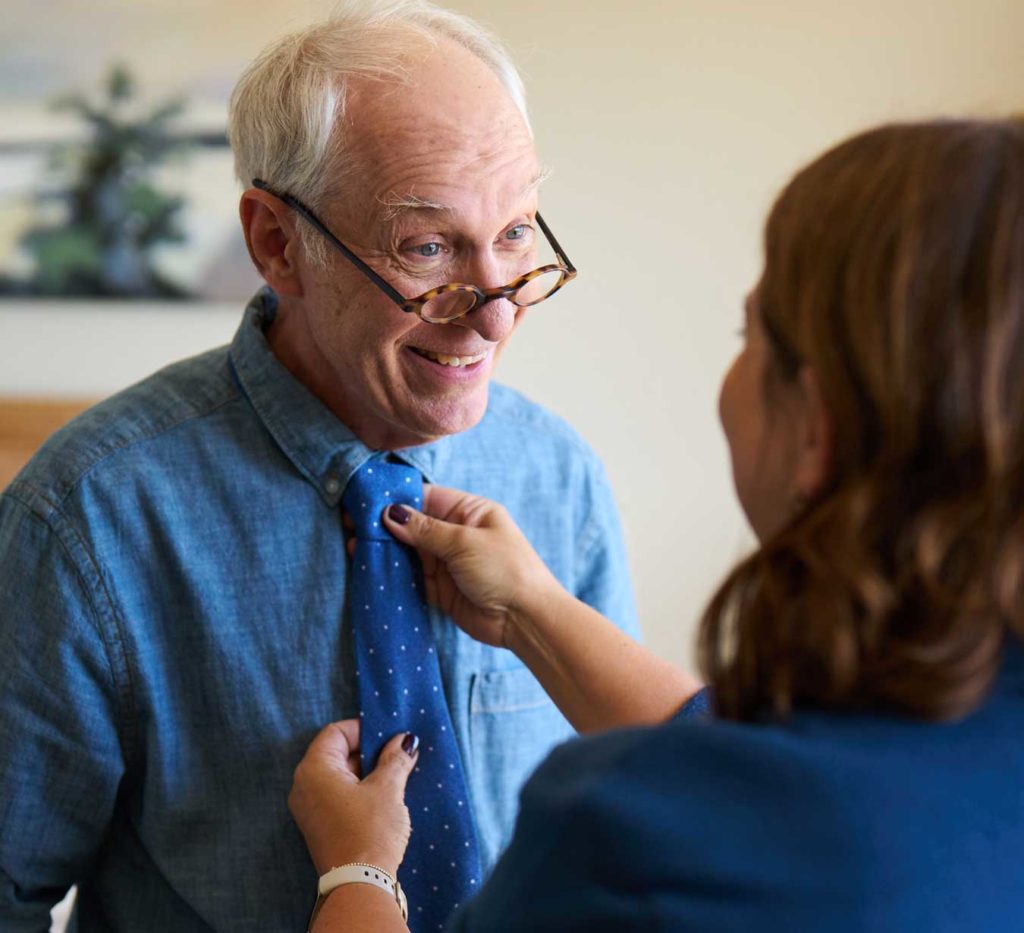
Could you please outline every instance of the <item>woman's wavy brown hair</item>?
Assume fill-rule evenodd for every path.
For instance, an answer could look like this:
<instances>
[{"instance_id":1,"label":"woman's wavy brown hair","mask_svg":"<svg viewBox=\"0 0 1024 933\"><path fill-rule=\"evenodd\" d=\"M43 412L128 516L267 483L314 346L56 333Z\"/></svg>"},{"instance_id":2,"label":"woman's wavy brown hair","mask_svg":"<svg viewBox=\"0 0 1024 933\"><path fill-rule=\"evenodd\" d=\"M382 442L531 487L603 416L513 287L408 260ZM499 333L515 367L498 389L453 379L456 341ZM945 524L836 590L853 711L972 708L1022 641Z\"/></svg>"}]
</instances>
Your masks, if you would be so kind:
<instances>
[{"instance_id":1,"label":"woman's wavy brown hair","mask_svg":"<svg viewBox=\"0 0 1024 933\"><path fill-rule=\"evenodd\" d=\"M808 365L817 377L834 426L834 474L829 488L730 574L707 608L700 635L700 659L721 716L738 720L784 716L797 707L873 709L931 719L959 718L979 705L994 680L1007 633L1024 631L1024 120L890 124L838 145L798 174L779 196L766 225L765 266L757 301L772 352L766 397Z\"/></svg>"}]
</instances>

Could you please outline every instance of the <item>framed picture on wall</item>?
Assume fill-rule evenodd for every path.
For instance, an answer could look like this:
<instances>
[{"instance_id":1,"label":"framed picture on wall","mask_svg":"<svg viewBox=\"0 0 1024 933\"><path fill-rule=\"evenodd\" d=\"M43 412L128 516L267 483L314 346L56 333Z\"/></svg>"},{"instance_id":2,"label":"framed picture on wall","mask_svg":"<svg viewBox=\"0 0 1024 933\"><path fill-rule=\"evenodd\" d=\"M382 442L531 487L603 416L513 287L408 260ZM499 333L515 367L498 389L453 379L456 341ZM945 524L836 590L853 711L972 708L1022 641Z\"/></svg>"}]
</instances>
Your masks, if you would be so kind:
<instances>
[{"instance_id":1,"label":"framed picture on wall","mask_svg":"<svg viewBox=\"0 0 1024 933\"><path fill-rule=\"evenodd\" d=\"M225 131L229 93L252 48L238 34L239 6L222 1L195 6L164 0L135 3L80 4L75 0L6 0L0 51L0 303L37 303L41 311L53 303L86 300L125 303L154 300L187 308L191 302L243 301L259 283L245 250L237 221L237 190ZM210 42L219 32L224 41Z\"/></svg>"}]
</instances>

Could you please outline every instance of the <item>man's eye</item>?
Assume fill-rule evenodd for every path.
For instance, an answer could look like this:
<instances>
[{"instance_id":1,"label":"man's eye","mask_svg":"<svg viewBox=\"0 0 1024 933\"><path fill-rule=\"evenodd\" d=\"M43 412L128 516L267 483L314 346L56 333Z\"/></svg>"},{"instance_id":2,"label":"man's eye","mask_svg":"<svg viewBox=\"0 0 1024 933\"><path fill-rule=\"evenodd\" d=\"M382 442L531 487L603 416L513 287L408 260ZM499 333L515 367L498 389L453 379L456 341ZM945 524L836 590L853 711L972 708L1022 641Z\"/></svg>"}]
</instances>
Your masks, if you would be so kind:
<instances>
[{"instance_id":1,"label":"man's eye","mask_svg":"<svg viewBox=\"0 0 1024 933\"><path fill-rule=\"evenodd\" d=\"M506 233L506 238L510 240L515 240L524 239L528 233L528 226L524 224L519 224L509 229Z\"/></svg>"},{"instance_id":2,"label":"man's eye","mask_svg":"<svg viewBox=\"0 0 1024 933\"><path fill-rule=\"evenodd\" d=\"M429 242L412 247L412 252L425 258L434 258L440 255L443 250L441 244L434 242Z\"/></svg>"}]
</instances>

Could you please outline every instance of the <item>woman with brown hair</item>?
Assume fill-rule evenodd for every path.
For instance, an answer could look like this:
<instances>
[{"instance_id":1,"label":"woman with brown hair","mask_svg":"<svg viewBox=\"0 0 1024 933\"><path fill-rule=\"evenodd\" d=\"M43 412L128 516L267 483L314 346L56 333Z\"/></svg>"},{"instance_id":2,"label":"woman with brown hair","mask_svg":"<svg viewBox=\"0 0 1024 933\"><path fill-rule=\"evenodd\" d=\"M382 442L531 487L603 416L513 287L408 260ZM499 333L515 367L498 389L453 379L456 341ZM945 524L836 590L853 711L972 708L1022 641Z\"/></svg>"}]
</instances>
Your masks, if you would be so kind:
<instances>
[{"instance_id":1,"label":"woman with brown hair","mask_svg":"<svg viewBox=\"0 0 1024 933\"><path fill-rule=\"evenodd\" d=\"M563 746L538 770L525 790L515 837L480 894L455 915L456 931L632 930L1024 930L1024 649L1024 121L1008 120L893 125L870 131L839 145L798 174L781 194L766 224L764 276L747 300L745 345L721 387L720 414L729 444L737 495L761 543L722 583L702 621L699 648L707 692L646 652L562 590L499 506L452 490L430 487L422 513L393 505L385 519L394 536L420 550L430 598L471 635L517 653L580 731L605 732ZM360 781L348 762L359 736L352 722L324 729L299 766L290 803L320 873L347 862L369 862L395 874L410 830L401 795L418 753L412 736L395 737L372 774ZM387 930L406 928L395 903L367 884L350 884L328 894L314 930Z\"/></svg>"}]
</instances>

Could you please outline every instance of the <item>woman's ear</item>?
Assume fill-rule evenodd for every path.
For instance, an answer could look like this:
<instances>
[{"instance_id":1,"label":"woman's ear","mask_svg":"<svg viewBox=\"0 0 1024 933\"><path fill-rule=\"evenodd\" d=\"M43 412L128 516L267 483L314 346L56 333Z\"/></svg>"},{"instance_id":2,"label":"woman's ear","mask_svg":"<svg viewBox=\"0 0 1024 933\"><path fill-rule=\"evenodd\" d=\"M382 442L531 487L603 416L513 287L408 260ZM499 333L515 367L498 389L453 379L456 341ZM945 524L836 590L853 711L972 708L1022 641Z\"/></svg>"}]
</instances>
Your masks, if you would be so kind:
<instances>
[{"instance_id":1,"label":"woman's ear","mask_svg":"<svg viewBox=\"0 0 1024 933\"><path fill-rule=\"evenodd\" d=\"M794 475L795 493L801 501L812 501L819 496L832 479L834 467L834 421L825 403L817 374L805 364L799 372L799 410L797 414L797 445Z\"/></svg>"},{"instance_id":2,"label":"woman's ear","mask_svg":"<svg viewBox=\"0 0 1024 933\"><path fill-rule=\"evenodd\" d=\"M266 191L250 187L242 194L239 208L242 227L249 253L257 270L270 287L281 296L302 297L303 291L298 259L301 253L294 213L278 198Z\"/></svg>"}]
</instances>

